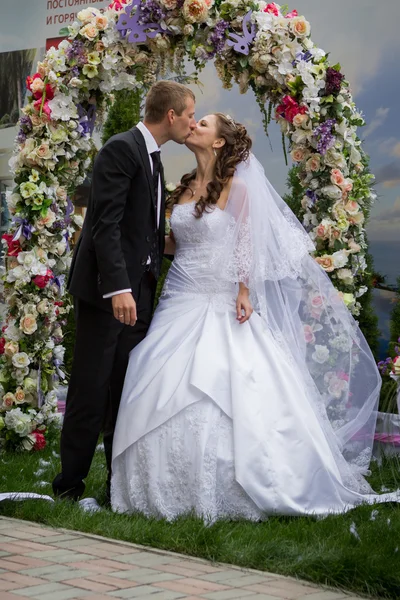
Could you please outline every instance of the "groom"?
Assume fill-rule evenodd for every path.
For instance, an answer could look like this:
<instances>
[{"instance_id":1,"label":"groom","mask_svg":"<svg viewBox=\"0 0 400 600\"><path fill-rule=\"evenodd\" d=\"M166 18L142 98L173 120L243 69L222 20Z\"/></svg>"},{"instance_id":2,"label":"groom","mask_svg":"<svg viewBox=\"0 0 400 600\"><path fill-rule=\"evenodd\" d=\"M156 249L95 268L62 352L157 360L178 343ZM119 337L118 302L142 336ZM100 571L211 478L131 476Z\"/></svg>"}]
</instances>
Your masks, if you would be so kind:
<instances>
[{"instance_id":1,"label":"groom","mask_svg":"<svg viewBox=\"0 0 400 600\"><path fill-rule=\"evenodd\" d=\"M73 257L69 279L68 288L75 300L76 338L72 370L61 437L61 457L62 471L53 481L54 495L77 499L84 493L85 485L83 480L87 477L100 433L107 416L107 426L103 436L108 469L107 491L109 495L111 472L112 439L130 351L144 338L150 324L157 280L164 249L164 224L165 214L162 164L160 158L160 146L170 140L183 144L196 126L194 94L186 87L176 82L160 81L152 86L146 98L144 122L126 132L112 137L99 152L94 165L91 192L83 229Z\"/></svg>"}]
</instances>

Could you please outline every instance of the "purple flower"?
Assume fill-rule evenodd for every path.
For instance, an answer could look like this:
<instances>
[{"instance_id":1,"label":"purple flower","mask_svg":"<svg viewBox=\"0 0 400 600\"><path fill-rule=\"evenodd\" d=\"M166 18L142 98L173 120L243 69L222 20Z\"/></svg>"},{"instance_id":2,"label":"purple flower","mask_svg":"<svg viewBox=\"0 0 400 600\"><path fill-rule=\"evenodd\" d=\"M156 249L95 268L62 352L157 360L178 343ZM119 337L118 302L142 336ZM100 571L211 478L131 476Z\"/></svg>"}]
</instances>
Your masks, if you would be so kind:
<instances>
[{"instance_id":1,"label":"purple flower","mask_svg":"<svg viewBox=\"0 0 400 600\"><path fill-rule=\"evenodd\" d=\"M334 119L328 119L315 128L315 129L312 135L318 139L317 144L317 148L318 152L322 155L326 154L327 150L333 146L335 142L335 136L331 132L332 128L337 121Z\"/></svg>"},{"instance_id":2,"label":"purple flower","mask_svg":"<svg viewBox=\"0 0 400 600\"><path fill-rule=\"evenodd\" d=\"M297 62L303 61L307 62L311 60L312 59L312 55L310 51L308 50L305 52L298 52L296 55L296 59L292 61L292 65L295 67Z\"/></svg>"},{"instance_id":3,"label":"purple flower","mask_svg":"<svg viewBox=\"0 0 400 600\"><path fill-rule=\"evenodd\" d=\"M19 143L24 143L27 137L23 130L24 129L20 129L17 136L17 142Z\"/></svg>"},{"instance_id":4,"label":"purple flower","mask_svg":"<svg viewBox=\"0 0 400 600\"><path fill-rule=\"evenodd\" d=\"M307 189L305 193L305 194L310 200L312 204L315 204L317 202L318 198L316 192L310 189Z\"/></svg>"},{"instance_id":5,"label":"purple flower","mask_svg":"<svg viewBox=\"0 0 400 600\"><path fill-rule=\"evenodd\" d=\"M154 0L146 0L146 2L141 5L141 17L140 19L142 23L158 23L166 18L166 14L161 6Z\"/></svg>"},{"instance_id":6,"label":"purple flower","mask_svg":"<svg viewBox=\"0 0 400 600\"><path fill-rule=\"evenodd\" d=\"M329 67L326 72L326 84L325 91L326 95L332 94L336 95L340 92L342 80L344 79L344 75L331 67Z\"/></svg>"},{"instance_id":7,"label":"purple flower","mask_svg":"<svg viewBox=\"0 0 400 600\"><path fill-rule=\"evenodd\" d=\"M21 118L19 123L22 131L27 134L31 132L33 128L32 123L32 122L29 116L25 115L24 114Z\"/></svg>"},{"instance_id":8,"label":"purple flower","mask_svg":"<svg viewBox=\"0 0 400 600\"><path fill-rule=\"evenodd\" d=\"M71 66L78 65L82 65L86 64L87 60L84 43L79 40L74 40L70 46L66 51L66 56L68 61L70 62Z\"/></svg>"},{"instance_id":9,"label":"purple flower","mask_svg":"<svg viewBox=\"0 0 400 600\"><path fill-rule=\"evenodd\" d=\"M216 24L212 33L208 36L207 45L212 46L213 50L209 53L209 58L213 58L216 55L221 53L224 49L226 36L225 35L226 30L229 26L228 22L224 20L219 20Z\"/></svg>"}]
</instances>

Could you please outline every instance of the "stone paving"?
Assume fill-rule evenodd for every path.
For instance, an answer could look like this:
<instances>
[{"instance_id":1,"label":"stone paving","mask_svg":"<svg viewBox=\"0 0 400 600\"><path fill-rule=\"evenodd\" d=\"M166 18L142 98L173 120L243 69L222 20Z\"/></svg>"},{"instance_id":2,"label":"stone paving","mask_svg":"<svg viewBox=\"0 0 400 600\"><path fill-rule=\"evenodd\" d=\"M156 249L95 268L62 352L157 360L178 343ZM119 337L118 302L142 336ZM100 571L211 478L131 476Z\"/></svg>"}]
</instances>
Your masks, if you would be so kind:
<instances>
[{"instance_id":1,"label":"stone paving","mask_svg":"<svg viewBox=\"0 0 400 600\"><path fill-rule=\"evenodd\" d=\"M70 600L83 598L87 600L134 599L156 600L195 599L224 600L248 598L258 600L356 600L356 596L337 590L322 589L297 580L259 571L242 569L229 565L212 563L202 560L77 532L41 526L35 523L0 517L0 600Z\"/></svg>"}]
</instances>

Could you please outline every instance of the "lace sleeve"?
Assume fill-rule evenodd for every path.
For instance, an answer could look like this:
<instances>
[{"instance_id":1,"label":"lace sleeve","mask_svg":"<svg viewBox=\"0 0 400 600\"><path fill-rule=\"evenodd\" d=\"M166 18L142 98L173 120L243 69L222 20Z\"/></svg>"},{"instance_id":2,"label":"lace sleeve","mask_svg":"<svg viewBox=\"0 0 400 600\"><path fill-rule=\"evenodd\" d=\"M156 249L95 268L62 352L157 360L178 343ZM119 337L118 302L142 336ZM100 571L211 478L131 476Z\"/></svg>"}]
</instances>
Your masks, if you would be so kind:
<instances>
[{"instance_id":1,"label":"lace sleeve","mask_svg":"<svg viewBox=\"0 0 400 600\"><path fill-rule=\"evenodd\" d=\"M237 236L236 242L233 254L233 268L236 275L237 281L246 284L248 287L253 257L253 253L251 239L251 227L250 218L248 215L239 226Z\"/></svg>"},{"instance_id":2,"label":"lace sleeve","mask_svg":"<svg viewBox=\"0 0 400 600\"><path fill-rule=\"evenodd\" d=\"M231 247L229 260L227 261L228 267L229 279L237 283L245 283L248 287L253 261L253 250L252 245L251 222L249 212L249 204L246 184L239 178L235 177L231 189L227 205L225 210L230 216L232 227L231 229L232 235L229 241Z\"/></svg>"}]
</instances>

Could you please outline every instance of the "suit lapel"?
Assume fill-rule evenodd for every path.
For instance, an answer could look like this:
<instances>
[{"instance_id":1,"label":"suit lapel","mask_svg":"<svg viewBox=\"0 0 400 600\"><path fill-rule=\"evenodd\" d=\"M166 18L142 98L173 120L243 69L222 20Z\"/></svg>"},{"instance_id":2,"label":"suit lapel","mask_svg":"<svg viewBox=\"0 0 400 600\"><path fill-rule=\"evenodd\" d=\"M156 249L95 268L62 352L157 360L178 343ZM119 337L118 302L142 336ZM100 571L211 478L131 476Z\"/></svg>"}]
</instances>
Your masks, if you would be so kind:
<instances>
[{"instance_id":1,"label":"suit lapel","mask_svg":"<svg viewBox=\"0 0 400 600\"><path fill-rule=\"evenodd\" d=\"M134 136L136 142L138 146L139 151L145 170L149 186L151 197L152 202L153 210L155 210L155 219L157 214L157 200L153 186L153 181L151 168L150 163L151 159L148 154L146 144L143 136L138 128L135 127L131 130Z\"/></svg>"}]
</instances>

